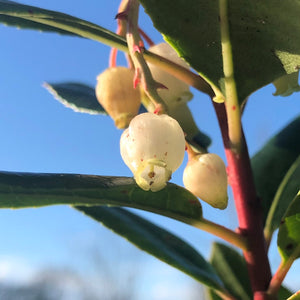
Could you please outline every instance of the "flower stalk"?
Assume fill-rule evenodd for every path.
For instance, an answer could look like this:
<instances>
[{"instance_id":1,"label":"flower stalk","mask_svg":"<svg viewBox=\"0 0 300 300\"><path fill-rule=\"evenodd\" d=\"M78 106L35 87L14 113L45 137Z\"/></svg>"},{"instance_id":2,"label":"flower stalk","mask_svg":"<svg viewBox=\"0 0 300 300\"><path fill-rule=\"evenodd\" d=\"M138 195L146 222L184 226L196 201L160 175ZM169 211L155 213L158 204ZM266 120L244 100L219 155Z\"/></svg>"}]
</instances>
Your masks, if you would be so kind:
<instances>
[{"instance_id":1,"label":"flower stalk","mask_svg":"<svg viewBox=\"0 0 300 300\"><path fill-rule=\"evenodd\" d=\"M139 34L138 22L139 10L139 2L136 0L129 0L125 10L123 14L119 14L119 18L124 18L127 23L127 29L126 38L130 55L134 65L135 69L135 77L134 86L140 83L145 92L155 106L155 112L159 113L163 113L167 112L167 108L163 100L157 92L157 88L165 88L155 81L152 76L149 68L143 56L144 49L144 45L141 38Z\"/></svg>"}]
</instances>

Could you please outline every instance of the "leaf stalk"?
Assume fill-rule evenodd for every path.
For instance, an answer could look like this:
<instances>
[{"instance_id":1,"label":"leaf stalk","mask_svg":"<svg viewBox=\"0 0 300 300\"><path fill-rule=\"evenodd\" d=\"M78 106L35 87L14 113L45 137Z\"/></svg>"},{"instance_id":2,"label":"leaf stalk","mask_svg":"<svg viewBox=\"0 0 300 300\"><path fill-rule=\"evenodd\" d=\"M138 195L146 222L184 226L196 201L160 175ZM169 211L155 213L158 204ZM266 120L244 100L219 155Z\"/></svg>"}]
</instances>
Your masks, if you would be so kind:
<instances>
[{"instance_id":1,"label":"leaf stalk","mask_svg":"<svg viewBox=\"0 0 300 300\"><path fill-rule=\"evenodd\" d=\"M291 256L290 256L286 259L282 259L282 260L277 270L271 280L270 283L267 293L270 297L274 297L275 298L281 286L283 281L295 260L299 256L300 252L300 245L298 245L293 252Z\"/></svg>"}]
</instances>

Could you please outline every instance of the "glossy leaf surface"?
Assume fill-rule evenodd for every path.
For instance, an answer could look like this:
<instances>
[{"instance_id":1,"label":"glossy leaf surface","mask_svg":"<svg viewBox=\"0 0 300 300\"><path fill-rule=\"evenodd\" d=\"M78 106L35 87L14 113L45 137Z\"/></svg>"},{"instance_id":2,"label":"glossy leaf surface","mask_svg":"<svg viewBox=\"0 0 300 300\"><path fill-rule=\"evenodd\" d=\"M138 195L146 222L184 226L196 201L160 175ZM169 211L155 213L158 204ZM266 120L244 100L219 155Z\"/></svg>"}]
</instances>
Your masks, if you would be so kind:
<instances>
[{"instance_id":1,"label":"glossy leaf surface","mask_svg":"<svg viewBox=\"0 0 300 300\"><path fill-rule=\"evenodd\" d=\"M76 208L110 229L114 232L122 236L139 248L145 251L166 263L182 271L197 280L209 286L219 290L224 290L220 280L209 263L205 261L203 257L193 248L181 239L169 232L130 212L121 208L99 207L76 207Z\"/></svg>"},{"instance_id":2,"label":"glossy leaf surface","mask_svg":"<svg viewBox=\"0 0 300 300\"><path fill-rule=\"evenodd\" d=\"M156 193L146 192L140 189L132 178L122 177L111 177L71 174L42 174L26 173L0 172L0 208L16 208L37 207L60 204L81 205L103 205L126 206L146 210L176 219L180 218L184 218L191 221L195 220L199 221L202 217L202 209L198 199L185 189L174 184L168 183L166 188Z\"/></svg>"},{"instance_id":3,"label":"glossy leaf surface","mask_svg":"<svg viewBox=\"0 0 300 300\"><path fill-rule=\"evenodd\" d=\"M255 183L258 195L261 199L263 208L264 218L264 222L265 222L277 190L284 177L291 166L297 158L300 152L300 141L299 137L300 127L300 117L298 117L267 142L265 146L251 159Z\"/></svg>"},{"instance_id":4,"label":"glossy leaf surface","mask_svg":"<svg viewBox=\"0 0 300 300\"><path fill-rule=\"evenodd\" d=\"M276 0L262 2L258 0L250 1L228 1L228 10L229 28L232 47L235 78L240 102L256 90L265 85L284 75L296 72L300 65L300 24L299 20L300 10L300 2L296 0ZM220 31L220 24L219 0L191 0L187 2L183 0L174 1L170 0L159 1L153 0L141 0L142 5L150 16L156 28L163 33L166 40L175 47L182 57L205 78L212 83L215 89L220 89L225 95Z\"/></svg>"}]
</instances>

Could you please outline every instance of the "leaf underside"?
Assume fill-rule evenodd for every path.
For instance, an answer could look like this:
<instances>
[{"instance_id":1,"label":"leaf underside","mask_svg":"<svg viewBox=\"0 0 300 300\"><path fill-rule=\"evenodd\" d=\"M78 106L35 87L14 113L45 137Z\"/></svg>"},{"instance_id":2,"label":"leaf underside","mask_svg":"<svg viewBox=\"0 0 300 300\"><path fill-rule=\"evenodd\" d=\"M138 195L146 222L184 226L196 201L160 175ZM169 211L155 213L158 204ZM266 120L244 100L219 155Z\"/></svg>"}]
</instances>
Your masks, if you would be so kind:
<instances>
[{"instance_id":1,"label":"leaf underside","mask_svg":"<svg viewBox=\"0 0 300 300\"><path fill-rule=\"evenodd\" d=\"M92 114L107 114L104 109L97 100L95 93L95 89L87 85L81 83L73 82L67 82L63 83L44 83L44 86L54 97L57 100L67 107L68 107L77 112L87 113Z\"/></svg>"},{"instance_id":2,"label":"leaf underside","mask_svg":"<svg viewBox=\"0 0 300 300\"><path fill-rule=\"evenodd\" d=\"M256 90L282 76L286 74L290 74L298 71L300 67L300 24L299 20L300 10L300 0L289 0L283 1L279 0L267 1L253 0L251 1L228 1L228 15L230 26L230 35L233 54L234 73L240 103ZM186 0L166 0L162 1L150 0L140 0L146 12L151 18L156 28L163 34L165 39L169 42L188 63L213 85L215 89L220 89L225 94L222 56L220 36L219 7L219 0L190 0L187 5Z\"/></svg>"},{"instance_id":3,"label":"leaf underside","mask_svg":"<svg viewBox=\"0 0 300 300\"><path fill-rule=\"evenodd\" d=\"M0 22L10 26L15 26L19 28L39 30L40 31L53 32L61 34L69 35L87 38L98 41L111 46L116 47L123 51L127 51L127 45L126 40L113 32L93 23L59 12L48 10L37 7L17 3L12 1L0 0Z\"/></svg>"},{"instance_id":4,"label":"leaf underside","mask_svg":"<svg viewBox=\"0 0 300 300\"><path fill-rule=\"evenodd\" d=\"M122 208L102 207L83 207L74 207L99 222L110 229L114 232L122 236L139 248L172 266L182 271L197 280L208 286L219 290L223 290L222 283L209 263L205 261L203 257L193 248L181 239L169 232Z\"/></svg>"}]
</instances>

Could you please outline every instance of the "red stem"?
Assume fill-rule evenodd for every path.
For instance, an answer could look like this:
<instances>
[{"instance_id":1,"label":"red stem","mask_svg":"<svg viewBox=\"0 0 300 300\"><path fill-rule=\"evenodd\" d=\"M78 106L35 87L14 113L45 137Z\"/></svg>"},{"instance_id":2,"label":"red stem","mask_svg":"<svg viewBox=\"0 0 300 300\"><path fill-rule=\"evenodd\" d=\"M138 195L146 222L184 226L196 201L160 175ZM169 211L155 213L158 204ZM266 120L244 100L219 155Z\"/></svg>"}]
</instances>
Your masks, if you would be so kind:
<instances>
[{"instance_id":1,"label":"red stem","mask_svg":"<svg viewBox=\"0 0 300 300\"><path fill-rule=\"evenodd\" d=\"M111 67L109 68L116 67L116 63L117 53L118 49L116 48L112 48L110 52L109 63L109 67Z\"/></svg>"},{"instance_id":2,"label":"red stem","mask_svg":"<svg viewBox=\"0 0 300 300\"><path fill-rule=\"evenodd\" d=\"M262 292L267 290L271 277L271 273L263 231L262 214L260 201L256 194L247 146L244 135L242 135L241 151L237 154L231 147L229 138L226 112L225 105L214 103L214 107L216 112L221 130L223 140L229 169L229 181L232 188L238 217L240 233L248 239L249 245L249 250L244 252L244 256L247 263L248 271L255 300L263 300L268 299L268 295Z\"/></svg>"},{"instance_id":3,"label":"red stem","mask_svg":"<svg viewBox=\"0 0 300 300\"><path fill-rule=\"evenodd\" d=\"M145 40L148 44L149 46L153 46L154 44L154 43L150 37L140 28L138 28L138 30L140 34Z\"/></svg>"}]
</instances>

